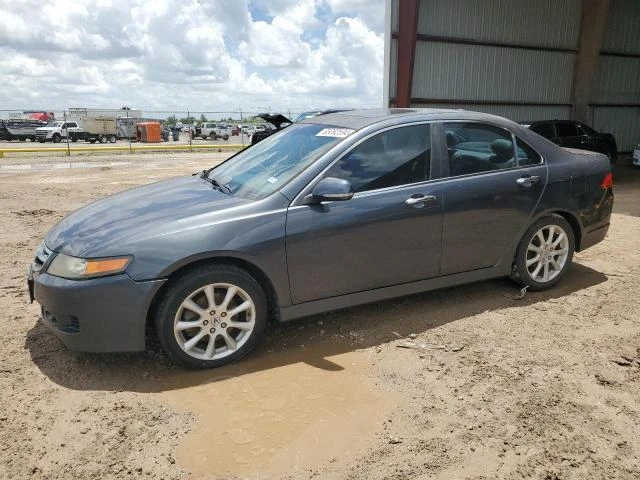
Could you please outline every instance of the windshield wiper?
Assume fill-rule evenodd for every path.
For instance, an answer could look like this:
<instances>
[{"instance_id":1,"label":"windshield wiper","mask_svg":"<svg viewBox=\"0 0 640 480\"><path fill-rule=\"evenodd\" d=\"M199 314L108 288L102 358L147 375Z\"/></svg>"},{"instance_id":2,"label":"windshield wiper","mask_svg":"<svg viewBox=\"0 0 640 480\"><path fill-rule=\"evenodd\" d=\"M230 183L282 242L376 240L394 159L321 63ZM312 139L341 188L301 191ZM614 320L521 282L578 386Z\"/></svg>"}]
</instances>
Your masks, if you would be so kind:
<instances>
[{"instance_id":1,"label":"windshield wiper","mask_svg":"<svg viewBox=\"0 0 640 480\"><path fill-rule=\"evenodd\" d=\"M212 169L203 170L201 174L201 178L207 181L212 184L212 186L220 191L229 195L232 195L232 190L227 186L208 176L208 175Z\"/></svg>"}]
</instances>

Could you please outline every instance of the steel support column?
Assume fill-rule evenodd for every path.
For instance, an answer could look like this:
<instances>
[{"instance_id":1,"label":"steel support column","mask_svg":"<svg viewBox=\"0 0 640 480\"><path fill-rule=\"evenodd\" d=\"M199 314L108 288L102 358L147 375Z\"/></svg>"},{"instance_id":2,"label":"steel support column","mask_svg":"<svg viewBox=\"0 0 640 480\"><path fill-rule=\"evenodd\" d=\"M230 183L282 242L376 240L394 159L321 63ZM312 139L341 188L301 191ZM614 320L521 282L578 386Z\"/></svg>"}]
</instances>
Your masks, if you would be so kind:
<instances>
[{"instance_id":1,"label":"steel support column","mask_svg":"<svg viewBox=\"0 0 640 480\"><path fill-rule=\"evenodd\" d=\"M398 25L396 87L397 91L395 99L395 107L409 107L411 99L413 74L416 47L419 6L419 0L398 0Z\"/></svg>"},{"instance_id":2,"label":"steel support column","mask_svg":"<svg viewBox=\"0 0 640 480\"><path fill-rule=\"evenodd\" d=\"M578 53L574 70L571 119L590 123L589 113L590 109L589 105L601 47L604 35L606 22L609 10L610 0L583 0L583 5Z\"/></svg>"}]
</instances>

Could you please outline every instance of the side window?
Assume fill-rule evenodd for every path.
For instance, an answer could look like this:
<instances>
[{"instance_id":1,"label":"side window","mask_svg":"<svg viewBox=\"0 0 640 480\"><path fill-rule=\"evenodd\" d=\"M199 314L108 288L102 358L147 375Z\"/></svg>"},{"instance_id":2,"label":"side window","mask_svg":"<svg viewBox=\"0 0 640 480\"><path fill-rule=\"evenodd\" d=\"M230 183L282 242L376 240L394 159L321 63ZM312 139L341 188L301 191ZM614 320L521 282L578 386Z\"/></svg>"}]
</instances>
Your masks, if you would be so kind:
<instances>
[{"instance_id":1,"label":"side window","mask_svg":"<svg viewBox=\"0 0 640 480\"><path fill-rule=\"evenodd\" d=\"M428 180L429 176L431 154L430 133L429 124L395 128L376 135L368 139L349 152L328 170L324 177L335 177L345 179L351 182L354 192L359 192L395 186L410 184Z\"/></svg>"},{"instance_id":2,"label":"side window","mask_svg":"<svg viewBox=\"0 0 640 480\"><path fill-rule=\"evenodd\" d=\"M556 126L557 128L559 138L560 137L574 137L579 135L578 131L575 125L571 123L565 122L558 122Z\"/></svg>"},{"instance_id":3,"label":"side window","mask_svg":"<svg viewBox=\"0 0 640 480\"><path fill-rule=\"evenodd\" d=\"M501 128L485 124L470 122L453 122L444 124L449 160L450 176L458 176L503 169L512 168L516 166L512 137L509 132Z\"/></svg>"},{"instance_id":4,"label":"side window","mask_svg":"<svg viewBox=\"0 0 640 480\"><path fill-rule=\"evenodd\" d=\"M548 139L551 139L555 137L555 134L552 123L541 123L531 127L531 130Z\"/></svg>"},{"instance_id":5,"label":"side window","mask_svg":"<svg viewBox=\"0 0 640 480\"><path fill-rule=\"evenodd\" d=\"M542 158L535 150L518 138L516 138L516 147L518 162L518 166L536 165L542 163Z\"/></svg>"}]
</instances>

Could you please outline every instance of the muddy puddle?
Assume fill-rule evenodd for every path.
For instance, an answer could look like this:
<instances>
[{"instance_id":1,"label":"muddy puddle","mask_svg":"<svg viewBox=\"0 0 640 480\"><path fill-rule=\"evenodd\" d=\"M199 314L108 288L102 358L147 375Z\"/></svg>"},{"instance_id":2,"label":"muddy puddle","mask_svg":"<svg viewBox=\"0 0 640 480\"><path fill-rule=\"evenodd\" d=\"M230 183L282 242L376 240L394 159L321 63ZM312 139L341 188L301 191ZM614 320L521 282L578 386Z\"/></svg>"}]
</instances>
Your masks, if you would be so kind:
<instances>
[{"instance_id":1,"label":"muddy puddle","mask_svg":"<svg viewBox=\"0 0 640 480\"><path fill-rule=\"evenodd\" d=\"M162 394L174 408L187 409L197 416L197 421L192 431L184 438L175 455L178 464L195 478L209 478L213 475L233 474L247 478L278 478L284 474L308 470L330 463L348 463L364 452L381 429L383 421L395 404L395 395L376 386L368 377L368 362L366 353L352 352L326 358L335 368L325 369L299 362L225 378L218 378L206 384L167 392Z\"/></svg>"}]
</instances>

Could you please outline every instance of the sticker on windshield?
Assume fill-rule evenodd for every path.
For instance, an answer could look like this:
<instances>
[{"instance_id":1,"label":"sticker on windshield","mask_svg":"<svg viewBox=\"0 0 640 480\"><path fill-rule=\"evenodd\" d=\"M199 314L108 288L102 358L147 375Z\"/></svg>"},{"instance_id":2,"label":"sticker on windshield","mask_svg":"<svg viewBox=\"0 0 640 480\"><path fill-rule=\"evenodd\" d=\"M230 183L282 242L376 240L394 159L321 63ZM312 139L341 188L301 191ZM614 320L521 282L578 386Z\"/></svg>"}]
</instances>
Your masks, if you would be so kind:
<instances>
[{"instance_id":1,"label":"sticker on windshield","mask_svg":"<svg viewBox=\"0 0 640 480\"><path fill-rule=\"evenodd\" d=\"M273 177L268 178L266 181L272 184L277 182L278 180L278 179L272 176Z\"/></svg>"},{"instance_id":2,"label":"sticker on windshield","mask_svg":"<svg viewBox=\"0 0 640 480\"><path fill-rule=\"evenodd\" d=\"M343 138L355 131L347 128L325 128L316 134L316 136L332 137L337 138Z\"/></svg>"}]
</instances>

